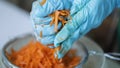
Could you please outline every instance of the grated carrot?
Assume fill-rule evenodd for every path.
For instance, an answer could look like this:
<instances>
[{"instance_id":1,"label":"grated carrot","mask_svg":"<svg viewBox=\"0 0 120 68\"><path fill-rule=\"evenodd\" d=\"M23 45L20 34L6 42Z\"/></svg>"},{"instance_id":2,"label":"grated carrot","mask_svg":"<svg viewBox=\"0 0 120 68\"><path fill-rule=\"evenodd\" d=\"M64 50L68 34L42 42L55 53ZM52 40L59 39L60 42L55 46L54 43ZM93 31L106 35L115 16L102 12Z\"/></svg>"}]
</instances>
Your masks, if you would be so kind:
<instances>
[{"instance_id":1,"label":"grated carrot","mask_svg":"<svg viewBox=\"0 0 120 68\"><path fill-rule=\"evenodd\" d=\"M42 38L42 31L40 31L40 38Z\"/></svg>"},{"instance_id":2,"label":"grated carrot","mask_svg":"<svg viewBox=\"0 0 120 68\"><path fill-rule=\"evenodd\" d=\"M67 21L65 19L69 16L70 12L67 10L58 10L53 13L48 16L51 16L52 18L52 20L50 24L51 25L55 24L55 29L54 27L56 33L58 30L57 26L58 28L58 22L61 22L63 26L65 25Z\"/></svg>"},{"instance_id":3,"label":"grated carrot","mask_svg":"<svg viewBox=\"0 0 120 68\"><path fill-rule=\"evenodd\" d=\"M58 10L49 15L50 16L52 17L52 21L50 22L50 26L51 25L55 24L55 29L54 27L55 32L58 32L58 25L59 23L57 22L61 22L63 26L68 22L65 20L69 15L70 14L69 10ZM61 47L60 46L56 48L55 47L55 52L59 51Z\"/></svg>"},{"instance_id":4,"label":"grated carrot","mask_svg":"<svg viewBox=\"0 0 120 68\"><path fill-rule=\"evenodd\" d=\"M49 48L38 42L36 42L34 41L30 42L19 50L20 51L16 51L13 49L11 49L12 52L10 54L6 53L9 60L14 64L21 68L73 68L79 64L81 59L79 55L78 57L76 54L76 50L70 50L66 55L66 56L59 60L54 57L54 53L55 49L53 49Z\"/></svg>"}]
</instances>

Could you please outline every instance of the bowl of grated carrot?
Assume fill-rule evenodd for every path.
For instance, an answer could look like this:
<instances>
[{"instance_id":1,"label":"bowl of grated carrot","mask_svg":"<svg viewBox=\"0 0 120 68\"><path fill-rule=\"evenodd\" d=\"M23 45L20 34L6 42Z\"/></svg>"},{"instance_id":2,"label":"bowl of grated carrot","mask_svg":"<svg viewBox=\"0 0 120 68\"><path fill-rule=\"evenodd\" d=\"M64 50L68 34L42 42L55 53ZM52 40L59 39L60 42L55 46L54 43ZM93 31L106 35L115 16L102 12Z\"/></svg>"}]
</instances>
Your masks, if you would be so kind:
<instances>
[{"instance_id":1,"label":"bowl of grated carrot","mask_svg":"<svg viewBox=\"0 0 120 68\"><path fill-rule=\"evenodd\" d=\"M85 47L78 41L76 41L73 45L71 49L62 59L58 59L54 57L55 50L54 48L52 49L48 47L45 46L37 41L36 40L32 34L24 34L26 35L18 36L18 37L11 40L6 43L2 49L2 60L4 64L6 67L7 68L82 68L82 66L87 60L88 56L88 52L86 48L87 47Z\"/></svg>"},{"instance_id":2,"label":"bowl of grated carrot","mask_svg":"<svg viewBox=\"0 0 120 68\"><path fill-rule=\"evenodd\" d=\"M34 38L34 35L30 34L26 34L28 35L23 35L16 38L12 40L11 40L3 47L2 52L2 60L4 64L7 68L81 68L82 66L86 61L88 57L88 52L86 48L78 41L76 41L73 45L72 49L61 59L56 58L55 56L56 50L57 52L60 48L61 47L55 48L50 48L42 44ZM61 23L63 27L66 24L68 19L72 19L69 16L69 10L58 10L48 16L52 17L52 21L50 22L50 26L54 25L55 29L54 29L56 33L60 31L61 30L56 27L58 27L58 23ZM42 31L40 31L40 33L39 37L42 37ZM37 28L37 24L36 23L35 28ZM51 46L52 45L53 47L53 44L49 45Z\"/></svg>"}]
</instances>

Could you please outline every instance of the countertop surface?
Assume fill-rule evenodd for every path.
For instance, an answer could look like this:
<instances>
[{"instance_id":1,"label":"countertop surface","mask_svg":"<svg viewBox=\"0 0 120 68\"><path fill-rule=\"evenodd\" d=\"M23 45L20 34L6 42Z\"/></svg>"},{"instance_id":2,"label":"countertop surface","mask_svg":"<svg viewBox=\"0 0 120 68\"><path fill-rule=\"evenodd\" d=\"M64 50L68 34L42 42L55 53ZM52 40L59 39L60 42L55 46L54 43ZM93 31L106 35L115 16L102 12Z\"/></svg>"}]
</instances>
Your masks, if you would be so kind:
<instances>
[{"instance_id":1,"label":"countertop surface","mask_svg":"<svg viewBox=\"0 0 120 68\"><path fill-rule=\"evenodd\" d=\"M30 21L29 13L28 13L25 11L13 5L3 1L4 0L0 0L0 32L1 30L0 35L0 50L6 42L7 41L17 36L18 35L24 34L30 32L32 32L31 19ZM117 62L107 59L106 59L104 63L105 63L103 67L104 68L120 68L120 64L116 63ZM88 43L85 43L91 45L87 47L89 47L89 49L95 49L96 46L98 49L99 50L102 52L102 50L95 42L90 39L86 37L83 37L84 40L81 40ZM86 65L90 64L91 63L86 63ZM98 59L97 61L99 62ZM97 68L99 67L94 67ZM0 65L1 67L1 63ZM94 62L94 59L93 60Z\"/></svg>"}]
</instances>

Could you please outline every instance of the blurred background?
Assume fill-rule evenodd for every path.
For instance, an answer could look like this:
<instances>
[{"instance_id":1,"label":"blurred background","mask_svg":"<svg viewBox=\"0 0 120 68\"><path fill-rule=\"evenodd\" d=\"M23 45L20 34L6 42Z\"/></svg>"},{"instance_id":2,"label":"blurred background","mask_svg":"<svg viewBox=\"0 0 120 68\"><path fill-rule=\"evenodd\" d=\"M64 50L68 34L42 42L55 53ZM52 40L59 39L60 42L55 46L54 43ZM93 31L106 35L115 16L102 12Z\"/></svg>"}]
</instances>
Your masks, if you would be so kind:
<instances>
[{"instance_id":1,"label":"blurred background","mask_svg":"<svg viewBox=\"0 0 120 68\"><path fill-rule=\"evenodd\" d=\"M95 41L101 46L99 47L102 47L105 52L114 52L112 51L116 52L120 52L120 16L119 18L120 14L120 9L116 9L111 15L110 14L108 18L107 16L107 19L105 19L102 25L98 28L93 30L86 35ZM11 4L15 5L20 8L24 10L28 13L29 13L31 9L32 3L34 0L5 0L9 2L9 3L13 3Z\"/></svg>"}]
</instances>

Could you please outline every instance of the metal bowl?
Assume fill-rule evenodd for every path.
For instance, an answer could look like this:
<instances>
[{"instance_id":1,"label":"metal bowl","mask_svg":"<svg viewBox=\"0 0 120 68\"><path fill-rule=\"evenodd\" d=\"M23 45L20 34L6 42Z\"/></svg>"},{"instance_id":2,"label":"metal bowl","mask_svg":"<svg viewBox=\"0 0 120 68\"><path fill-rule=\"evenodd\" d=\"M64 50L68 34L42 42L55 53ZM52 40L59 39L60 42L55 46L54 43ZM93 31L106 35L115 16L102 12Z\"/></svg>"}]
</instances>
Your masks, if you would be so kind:
<instances>
[{"instance_id":1,"label":"metal bowl","mask_svg":"<svg viewBox=\"0 0 120 68\"><path fill-rule=\"evenodd\" d=\"M31 34L25 34L27 35L23 35L18 37L11 40L7 43L6 42L6 46L5 44L4 47L2 49L2 60L4 64L7 68L19 68L19 67L10 62L7 57L5 53L7 53L5 52L11 53L11 48L15 49L17 51L23 47L24 47L24 45L28 43L30 41L35 39L33 35ZM82 65L87 61L88 57L89 56L88 51L84 45L82 45L80 41L76 41L73 45L72 49L76 49L77 50L77 54L79 57L80 55L82 59L79 64L80 65L78 65L74 68L82 68Z\"/></svg>"}]
</instances>

